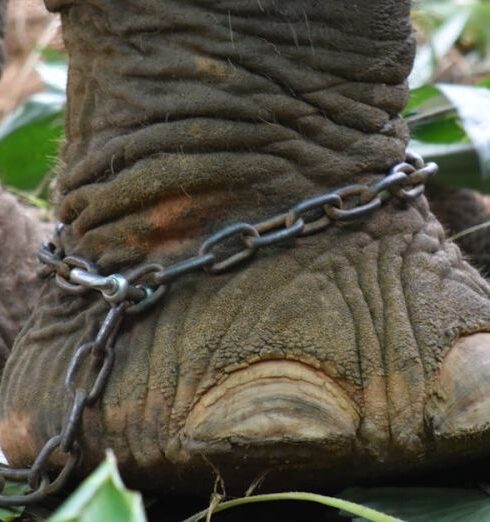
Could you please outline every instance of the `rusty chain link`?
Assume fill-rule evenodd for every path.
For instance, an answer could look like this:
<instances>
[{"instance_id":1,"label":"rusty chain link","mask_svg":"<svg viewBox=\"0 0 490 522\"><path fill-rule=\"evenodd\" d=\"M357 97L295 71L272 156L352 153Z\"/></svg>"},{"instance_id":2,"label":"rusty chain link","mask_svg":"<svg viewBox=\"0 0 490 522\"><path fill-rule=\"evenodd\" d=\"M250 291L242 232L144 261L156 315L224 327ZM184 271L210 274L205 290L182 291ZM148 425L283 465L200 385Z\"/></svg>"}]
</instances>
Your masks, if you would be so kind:
<instances>
[{"instance_id":1,"label":"rusty chain link","mask_svg":"<svg viewBox=\"0 0 490 522\"><path fill-rule=\"evenodd\" d=\"M93 263L75 256L65 256L63 250L56 241L42 244L38 257L44 266L38 274L44 278L54 276L57 285L65 292L77 295L90 291L98 291L110 306L94 340L77 346L69 362L64 382L65 390L71 400L60 432L46 442L30 468L16 468L0 465L0 493L6 480L27 482L31 491L23 495L11 496L0 494L0 506L22 506L39 502L62 488L79 461L81 449L78 441L85 409L94 406L104 391L115 360L114 345L125 315L138 314L153 305L165 295L172 283L183 275L202 270L212 274L222 273L251 258L261 248L319 232L332 225L347 224L370 216L387 200L393 197L406 202L413 201L423 193L427 179L437 173L438 168L435 163L425 164L422 157L407 150L406 161L393 167L387 175L371 184L353 184L305 200L295 205L287 212L257 224L239 223L232 224L213 234L202 243L197 255L166 267L158 263L149 263L131 271L124 276L120 274L101 276ZM77 384L78 371L89 359L99 368L89 388ZM49 477L50 457L56 450L66 455L65 464L53 480ZM239 249L221 259L216 252L223 243L230 249L234 239ZM60 235L62 229L58 226L56 236Z\"/></svg>"}]
</instances>

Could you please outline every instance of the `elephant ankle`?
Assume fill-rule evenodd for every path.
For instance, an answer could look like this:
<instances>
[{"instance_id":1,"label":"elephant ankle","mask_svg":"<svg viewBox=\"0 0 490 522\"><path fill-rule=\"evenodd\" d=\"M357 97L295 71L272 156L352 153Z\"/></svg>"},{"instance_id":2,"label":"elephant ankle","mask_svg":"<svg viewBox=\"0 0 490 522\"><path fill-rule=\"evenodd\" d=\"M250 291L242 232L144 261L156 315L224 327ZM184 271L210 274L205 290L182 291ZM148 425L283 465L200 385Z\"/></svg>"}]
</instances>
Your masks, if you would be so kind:
<instances>
[{"instance_id":1,"label":"elephant ankle","mask_svg":"<svg viewBox=\"0 0 490 522\"><path fill-rule=\"evenodd\" d=\"M289 238L302 236L318 227L341 231L340 236L364 229L374 238L401 232L409 234L416 232L428 218L429 212L425 201L406 202L393 196L379 208L375 206L366 213L359 215L353 222L338 220L321 204L316 204L309 210L298 210L299 214L289 213L299 203L333 193L320 186L304 186L295 179L288 183L279 184L271 182L264 184L263 190L239 187L234 191L217 190L199 193L193 196L183 191L177 195L164 197L154 202L150 201L126 215L120 215L121 207L117 208L119 198L111 198L107 188L95 186L88 186L83 200L101 200L95 211L107 213L107 221L98 222L90 204L74 221L64 227L62 238L66 253L85 257L94 262L104 271L130 267L145 261L172 262L197 253L200 245L210 236L227 226L239 223L245 223L258 228L256 232L268 237L291 227ZM342 196L342 212L349 212L352 205L371 206L361 203L359 195ZM223 253L226 258L230 249L238 249L231 241L227 241ZM308 224L295 234L300 216ZM266 239L264 246L272 244ZM333 206L339 204L332 201Z\"/></svg>"}]
</instances>

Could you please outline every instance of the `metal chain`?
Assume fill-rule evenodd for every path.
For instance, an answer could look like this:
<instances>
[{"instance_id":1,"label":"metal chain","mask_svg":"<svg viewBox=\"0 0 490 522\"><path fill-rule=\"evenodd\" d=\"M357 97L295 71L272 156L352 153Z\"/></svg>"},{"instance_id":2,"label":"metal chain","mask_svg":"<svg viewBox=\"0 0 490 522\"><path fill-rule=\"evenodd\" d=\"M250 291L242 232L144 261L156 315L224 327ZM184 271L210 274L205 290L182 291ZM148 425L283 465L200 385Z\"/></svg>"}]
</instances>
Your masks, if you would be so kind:
<instances>
[{"instance_id":1,"label":"metal chain","mask_svg":"<svg viewBox=\"0 0 490 522\"><path fill-rule=\"evenodd\" d=\"M30 468L13 468L0 465L0 493L6 480L27 481L30 492L17 496L0 495L0 505L6 506L27 505L39 502L62 488L80 460L81 449L78 441L85 409L93 407L102 395L114 364L114 345L125 316L140 313L156 303L166 293L173 282L182 276L202 269L211 274L217 274L227 271L255 255L259 249L278 243L319 232L332 225L341 225L369 217L387 200L393 197L405 202L413 201L423 193L427 179L437 173L438 168L435 163L425 164L422 157L407 150L406 161L393 167L387 175L372 184L353 184L300 202L286 212L256 224L235 223L215 233L203 242L196 255L166 267L158 263L146 264L126 274L99 275L97 266L77 256L66 256L58 241L42 244L38 257L44 265L39 274L43 278L54 276L57 285L68 293L78 295L91 291L98 291L110 306L94 340L77 347L69 362L64 383L70 402L60 433L49 439L39 453ZM56 451L66 455L65 464L53 480L49 475L50 457ZM81 367L94 367L98 368L90 386L86 387L76 382ZM224 243L230 249L233 244L238 246L233 253L220 257L217 252ZM58 227L57 237L62 233Z\"/></svg>"}]
</instances>

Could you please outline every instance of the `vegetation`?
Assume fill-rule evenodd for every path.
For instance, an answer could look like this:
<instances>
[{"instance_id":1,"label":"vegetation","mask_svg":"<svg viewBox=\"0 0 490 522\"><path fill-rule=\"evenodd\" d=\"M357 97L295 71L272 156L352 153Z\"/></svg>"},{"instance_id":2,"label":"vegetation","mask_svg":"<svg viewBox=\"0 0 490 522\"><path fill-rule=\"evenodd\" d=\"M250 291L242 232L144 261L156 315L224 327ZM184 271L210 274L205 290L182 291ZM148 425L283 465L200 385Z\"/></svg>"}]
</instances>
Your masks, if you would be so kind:
<instances>
[{"instance_id":1,"label":"vegetation","mask_svg":"<svg viewBox=\"0 0 490 522\"><path fill-rule=\"evenodd\" d=\"M436 160L442 168L438 183L475 188L490 194L490 0L441 0L415 2L413 17L419 33L419 47L415 67L410 79L411 97L404 114L412 131L412 147L426 158ZM45 88L7 114L0 123L0 182L21 197L49 213L51 185L59 145L62 139L63 113L65 104L66 60L63 55L42 49L35 49L39 58L35 66ZM251 503L293 500L319 503L337 510L348 520L429 522L434 520L448 522L490 520L490 499L483 489L433 489L411 488L353 489L342 492L335 498L307 493L287 493L251 496L222 502L219 496L212 497L211 510L216 512ZM27 515L31 520L108 522L121 520L139 522L145 520L142 496L125 489L118 474L114 457L109 453L106 460L61 507L51 514L45 510L0 510L0 521L16 520ZM195 522L211 515L207 509L186 520ZM9 484L6 491L22 491L23 485Z\"/></svg>"}]
</instances>

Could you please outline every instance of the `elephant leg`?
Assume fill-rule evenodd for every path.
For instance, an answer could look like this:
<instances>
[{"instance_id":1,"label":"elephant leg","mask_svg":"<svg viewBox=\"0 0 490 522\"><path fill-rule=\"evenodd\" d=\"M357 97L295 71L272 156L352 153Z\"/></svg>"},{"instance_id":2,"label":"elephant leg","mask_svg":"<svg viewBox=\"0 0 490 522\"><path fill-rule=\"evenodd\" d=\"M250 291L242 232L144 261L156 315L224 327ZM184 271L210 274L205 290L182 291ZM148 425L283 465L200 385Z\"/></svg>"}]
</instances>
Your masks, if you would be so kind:
<instances>
[{"instance_id":1,"label":"elephant leg","mask_svg":"<svg viewBox=\"0 0 490 522\"><path fill-rule=\"evenodd\" d=\"M461 458L488 454L490 431L476 413L465 434L455 429L457 417L469 398L485 412L486 389L465 375L473 368L486 380L487 335L490 330L490 285L463 259L422 196L408 205L391 198L369 218L262 250L252 261L220 275L194 273L173 283L164 299L143 315L127 318L115 343L116 361L101 403L85 411L79 440L84 452L84 473L95 466L112 446L125 476L142 488L209 489L215 469L238 488L271 466L277 472L269 477L269 485L303 487L359 476L399 473ZM70 58L66 136L58 185L58 215L65 225L61 239L68 254L90 259L102 274L129 271L146 263L169 265L194 255L211 233L235 222L255 223L284 212L297 202L350 184L376 182L404 158L410 133L400 115L408 96L407 77L413 64L414 44L409 0L281 0L180 0L176 1L128 0L123 4L109 0L47 0L48 8L61 11L65 42ZM14 347L0 386L0 443L13 463L29 464L45 440L59 432L69 400L63 388L65 371L76 348L95 337L107 307L96 293L68 296L50 279ZM233 252L233 242L216 250L220 259Z\"/></svg>"}]
</instances>

